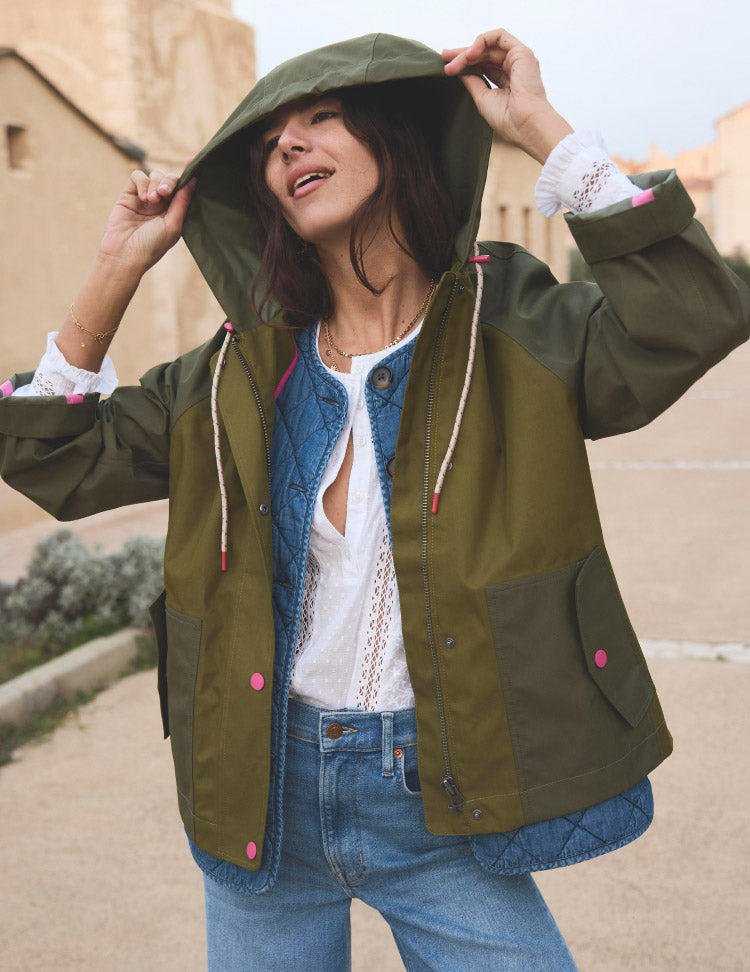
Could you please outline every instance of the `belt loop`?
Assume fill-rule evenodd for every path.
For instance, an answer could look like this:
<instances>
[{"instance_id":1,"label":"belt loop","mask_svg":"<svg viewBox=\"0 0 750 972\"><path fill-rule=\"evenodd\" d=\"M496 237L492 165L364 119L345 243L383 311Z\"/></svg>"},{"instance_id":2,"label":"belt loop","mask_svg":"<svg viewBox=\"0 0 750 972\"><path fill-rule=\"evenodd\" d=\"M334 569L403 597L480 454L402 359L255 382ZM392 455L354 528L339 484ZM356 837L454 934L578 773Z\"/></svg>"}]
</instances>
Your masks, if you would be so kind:
<instances>
[{"instance_id":1,"label":"belt loop","mask_svg":"<svg viewBox=\"0 0 750 972\"><path fill-rule=\"evenodd\" d=\"M393 776L394 771L393 754L393 712L381 712L382 728L382 761L383 765L382 776Z\"/></svg>"}]
</instances>

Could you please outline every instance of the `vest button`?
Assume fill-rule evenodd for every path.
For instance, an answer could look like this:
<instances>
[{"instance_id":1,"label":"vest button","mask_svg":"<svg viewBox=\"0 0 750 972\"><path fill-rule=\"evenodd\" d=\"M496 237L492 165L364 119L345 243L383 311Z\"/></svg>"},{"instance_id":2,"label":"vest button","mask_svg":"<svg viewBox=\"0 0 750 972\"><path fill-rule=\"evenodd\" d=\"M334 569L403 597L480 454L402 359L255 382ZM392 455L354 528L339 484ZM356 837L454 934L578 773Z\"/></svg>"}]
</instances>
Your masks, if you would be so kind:
<instances>
[{"instance_id":1,"label":"vest button","mask_svg":"<svg viewBox=\"0 0 750 972\"><path fill-rule=\"evenodd\" d=\"M371 383L375 388L380 390L388 388L391 384L393 380L393 372L388 366L377 366L372 372L370 376Z\"/></svg>"},{"instance_id":2,"label":"vest button","mask_svg":"<svg viewBox=\"0 0 750 972\"><path fill-rule=\"evenodd\" d=\"M392 456L386 463L385 469L389 477L393 478L393 474L395 463L395 456Z\"/></svg>"},{"instance_id":3,"label":"vest button","mask_svg":"<svg viewBox=\"0 0 750 972\"><path fill-rule=\"evenodd\" d=\"M341 724L337 722L332 722L326 729L326 734L330 739L334 740L340 738L343 733L343 728Z\"/></svg>"},{"instance_id":4,"label":"vest button","mask_svg":"<svg viewBox=\"0 0 750 972\"><path fill-rule=\"evenodd\" d=\"M259 506L259 510L260 514L264 516L269 514L269 506L265 503L261 503Z\"/></svg>"}]
</instances>

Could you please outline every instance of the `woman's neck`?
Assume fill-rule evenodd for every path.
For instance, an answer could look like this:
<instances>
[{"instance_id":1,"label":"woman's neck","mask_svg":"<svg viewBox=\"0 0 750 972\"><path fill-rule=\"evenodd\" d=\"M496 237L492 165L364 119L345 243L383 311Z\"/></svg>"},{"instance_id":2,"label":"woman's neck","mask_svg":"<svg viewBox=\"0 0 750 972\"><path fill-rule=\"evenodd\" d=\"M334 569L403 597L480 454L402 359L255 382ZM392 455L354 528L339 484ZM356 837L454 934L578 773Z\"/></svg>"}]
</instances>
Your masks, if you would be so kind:
<instances>
[{"instance_id":1,"label":"woman's neck","mask_svg":"<svg viewBox=\"0 0 750 972\"><path fill-rule=\"evenodd\" d=\"M417 323L432 282L414 260L401 250L393 240L390 244L373 244L366 253L365 266L367 277L371 284L383 293L374 296L358 279L351 264L348 248L343 252L317 251L332 292L335 310L325 323L332 341L336 347L351 354L370 353L380 350L396 340L409 325ZM336 363L342 370L349 371L349 367L342 367L342 356L337 354ZM321 346L327 347L326 335L321 327Z\"/></svg>"}]
</instances>

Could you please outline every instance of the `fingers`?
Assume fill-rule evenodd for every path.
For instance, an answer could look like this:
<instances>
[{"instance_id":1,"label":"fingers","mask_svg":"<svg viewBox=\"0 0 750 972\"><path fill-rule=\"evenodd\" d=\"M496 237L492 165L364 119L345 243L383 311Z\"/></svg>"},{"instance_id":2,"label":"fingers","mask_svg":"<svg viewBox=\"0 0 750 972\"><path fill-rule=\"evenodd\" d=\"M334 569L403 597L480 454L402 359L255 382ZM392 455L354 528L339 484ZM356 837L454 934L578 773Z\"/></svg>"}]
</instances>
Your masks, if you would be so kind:
<instances>
[{"instance_id":1,"label":"fingers","mask_svg":"<svg viewBox=\"0 0 750 972\"><path fill-rule=\"evenodd\" d=\"M447 49L442 52L443 58L446 62L445 71L447 75L452 76L457 74L471 66L478 66L489 76L499 73L507 55L513 49L526 49L518 39L504 29L498 29L480 34L469 47Z\"/></svg>"},{"instance_id":2,"label":"fingers","mask_svg":"<svg viewBox=\"0 0 750 972\"><path fill-rule=\"evenodd\" d=\"M170 198L174 192L179 177L175 174L166 174L158 170L153 170L148 174L140 170L135 170L131 175L131 184L140 202L150 204L159 203Z\"/></svg>"},{"instance_id":3,"label":"fingers","mask_svg":"<svg viewBox=\"0 0 750 972\"><path fill-rule=\"evenodd\" d=\"M172 231L179 235L197 182L197 178L192 178L187 184L182 187L175 193L165 217L167 223Z\"/></svg>"}]
</instances>

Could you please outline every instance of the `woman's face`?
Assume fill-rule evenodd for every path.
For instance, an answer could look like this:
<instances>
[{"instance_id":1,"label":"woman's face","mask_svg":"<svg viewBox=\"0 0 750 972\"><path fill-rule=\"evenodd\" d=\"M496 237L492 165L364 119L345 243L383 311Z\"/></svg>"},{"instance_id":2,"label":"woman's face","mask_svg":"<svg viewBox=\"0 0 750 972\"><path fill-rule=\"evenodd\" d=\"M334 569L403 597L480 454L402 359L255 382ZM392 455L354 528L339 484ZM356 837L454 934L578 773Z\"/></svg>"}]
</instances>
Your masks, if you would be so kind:
<instances>
[{"instance_id":1,"label":"woman's face","mask_svg":"<svg viewBox=\"0 0 750 972\"><path fill-rule=\"evenodd\" d=\"M377 186L379 175L377 163L369 148L348 131L344 123L341 100L334 97L323 97L314 101L285 107L274 115L262 135L265 158L265 177L267 185L278 201L283 215L293 230L303 239L314 244L348 245L353 216Z\"/></svg>"}]
</instances>

